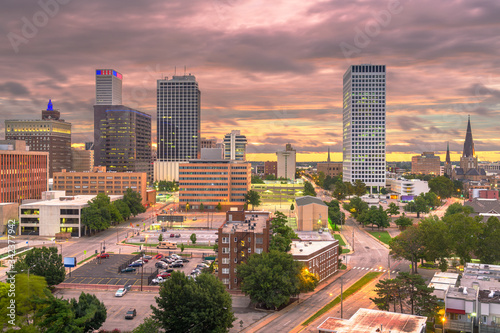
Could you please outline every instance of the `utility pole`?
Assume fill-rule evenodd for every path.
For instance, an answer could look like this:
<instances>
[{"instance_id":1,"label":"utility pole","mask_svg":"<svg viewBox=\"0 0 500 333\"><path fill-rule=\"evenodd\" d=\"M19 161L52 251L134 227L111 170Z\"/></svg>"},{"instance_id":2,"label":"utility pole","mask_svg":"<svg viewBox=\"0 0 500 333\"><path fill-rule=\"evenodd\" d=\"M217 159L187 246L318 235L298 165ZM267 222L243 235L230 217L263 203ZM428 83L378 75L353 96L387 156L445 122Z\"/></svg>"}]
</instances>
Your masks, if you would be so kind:
<instances>
[{"instance_id":1,"label":"utility pole","mask_svg":"<svg viewBox=\"0 0 500 333\"><path fill-rule=\"evenodd\" d=\"M352 251L354 251L354 228L353 226L352 233Z\"/></svg>"},{"instance_id":2,"label":"utility pole","mask_svg":"<svg viewBox=\"0 0 500 333\"><path fill-rule=\"evenodd\" d=\"M391 279L390 275L391 271L390 262L390 253L389 251L388 258L388 269L389 279Z\"/></svg>"},{"instance_id":3,"label":"utility pole","mask_svg":"<svg viewBox=\"0 0 500 333\"><path fill-rule=\"evenodd\" d=\"M143 273L144 261L141 266L141 291L143 291ZM143 252L142 250L141 253Z\"/></svg>"}]
</instances>

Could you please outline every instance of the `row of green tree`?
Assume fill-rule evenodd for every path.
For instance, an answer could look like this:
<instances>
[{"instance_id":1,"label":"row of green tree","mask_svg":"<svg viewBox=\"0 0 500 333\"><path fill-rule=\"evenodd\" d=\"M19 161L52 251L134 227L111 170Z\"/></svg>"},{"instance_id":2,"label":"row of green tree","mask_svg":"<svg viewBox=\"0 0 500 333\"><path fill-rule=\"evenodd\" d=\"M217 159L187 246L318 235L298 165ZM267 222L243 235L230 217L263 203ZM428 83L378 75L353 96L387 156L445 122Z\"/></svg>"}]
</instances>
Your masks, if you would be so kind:
<instances>
[{"instance_id":1,"label":"row of green tree","mask_svg":"<svg viewBox=\"0 0 500 333\"><path fill-rule=\"evenodd\" d=\"M438 264L440 269L444 271L448 268L447 258L458 257L461 264L469 262L474 255L483 263L492 264L500 261L500 221L495 217L490 217L485 222L481 216L468 216L473 212L469 206L463 206L459 203L455 203L449 206L442 219L434 215L420 220L418 224L409 227L391 241L390 246L392 256L410 261L412 265L413 272L417 273L417 263L425 261Z\"/></svg>"},{"instance_id":2,"label":"row of green tree","mask_svg":"<svg viewBox=\"0 0 500 333\"><path fill-rule=\"evenodd\" d=\"M179 190L179 185L177 182L173 181L159 180L161 181L156 181L153 183L153 187L157 189L157 191L164 192L174 192Z\"/></svg>"},{"instance_id":3,"label":"row of green tree","mask_svg":"<svg viewBox=\"0 0 500 333\"><path fill-rule=\"evenodd\" d=\"M434 288L427 287L425 281L420 275L404 272L400 272L396 278L380 280L375 286L375 291L378 297L370 298L380 310L390 311L392 306L392 312L408 313L414 315L419 315L429 317L433 317L437 315L440 307L439 301L436 296L432 295Z\"/></svg>"},{"instance_id":4,"label":"row of green tree","mask_svg":"<svg viewBox=\"0 0 500 333\"><path fill-rule=\"evenodd\" d=\"M282 177L277 177L273 174L270 174L263 177L265 178L260 177L259 175L253 174L251 177L251 184L264 184L264 180L268 180L272 181L277 180L286 182L289 179Z\"/></svg>"},{"instance_id":5,"label":"row of green tree","mask_svg":"<svg viewBox=\"0 0 500 333\"><path fill-rule=\"evenodd\" d=\"M82 209L82 223L85 227L85 234L87 234L87 227L89 232L104 230L108 229L112 224L121 222L146 211L146 209L142 203L142 198L140 193L128 188L124 194L122 199L111 202L109 196L104 193L99 193L98 195L88 202L89 206Z\"/></svg>"},{"instance_id":6,"label":"row of green tree","mask_svg":"<svg viewBox=\"0 0 500 333\"><path fill-rule=\"evenodd\" d=\"M99 329L105 321L107 316L107 310L103 303L94 295L81 293L78 300L74 299L68 300L55 297L48 288L45 278L34 274L29 275L25 273L15 275L5 283L0 282L0 327L6 332L37 332L58 333L62 332L75 333L82 333Z\"/></svg>"}]
</instances>

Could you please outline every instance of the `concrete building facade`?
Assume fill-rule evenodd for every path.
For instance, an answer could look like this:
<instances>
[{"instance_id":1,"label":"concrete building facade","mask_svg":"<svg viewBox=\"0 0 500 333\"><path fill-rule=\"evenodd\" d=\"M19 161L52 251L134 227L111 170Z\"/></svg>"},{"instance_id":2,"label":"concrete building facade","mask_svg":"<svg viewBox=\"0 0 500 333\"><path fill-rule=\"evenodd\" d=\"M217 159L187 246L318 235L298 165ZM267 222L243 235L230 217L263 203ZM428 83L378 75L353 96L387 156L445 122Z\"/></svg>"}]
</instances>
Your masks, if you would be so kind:
<instances>
[{"instance_id":1,"label":"concrete building facade","mask_svg":"<svg viewBox=\"0 0 500 333\"><path fill-rule=\"evenodd\" d=\"M343 163L341 162L320 162L318 163L317 164L317 173L322 172L327 176L333 177L337 177L341 175L343 170Z\"/></svg>"},{"instance_id":2,"label":"concrete building facade","mask_svg":"<svg viewBox=\"0 0 500 333\"><path fill-rule=\"evenodd\" d=\"M41 193L48 190L49 170L49 153L45 152L31 151L27 150L25 141L19 140L0 140L0 203L20 203L26 199L41 199Z\"/></svg>"},{"instance_id":3,"label":"concrete building facade","mask_svg":"<svg viewBox=\"0 0 500 333\"><path fill-rule=\"evenodd\" d=\"M93 169L94 165L94 150L84 150L76 148L71 148L72 157L71 160L71 171L80 172L89 172Z\"/></svg>"},{"instance_id":4,"label":"concrete building facade","mask_svg":"<svg viewBox=\"0 0 500 333\"><path fill-rule=\"evenodd\" d=\"M7 224L8 226L9 222L18 221L19 217L19 204L17 203L11 203L3 202L5 203L0 202L0 235L3 235L7 233L8 229Z\"/></svg>"},{"instance_id":5,"label":"concrete building facade","mask_svg":"<svg viewBox=\"0 0 500 333\"><path fill-rule=\"evenodd\" d=\"M303 196L295 198L295 204L296 208L295 212L297 220L297 225L298 231L313 231L328 227L328 206L320 199L316 197L308 196Z\"/></svg>"},{"instance_id":6,"label":"concrete building facade","mask_svg":"<svg viewBox=\"0 0 500 333\"><path fill-rule=\"evenodd\" d=\"M224 148L224 159L231 160L239 160L246 161L246 149L247 141L246 136L242 135L239 130L234 130L230 133L226 134L223 140Z\"/></svg>"},{"instance_id":7,"label":"concrete building facade","mask_svg":"<svg viewBox=\"0 0 500 333\"><path fill-rule=\"evenodd\" d=\"M441 174L440 165L440 157L434 155L434 152L425 152L420 155L414 156L412 158L412 174L426 174L439 176Z\"/></svg>"},{"instance_id":8,"label":"concrete building facade","mask_svg":"<svg viewBox=\"0 0 500 333\"><path fill-rule=\"evenodd\" d=\"M118 105L122 104L122 85L123 75L112 69L97 69L95 77L96 81L96 101L95 105Z\"/></svg>"},{"instance_id":9,"label":"concrete building facade","mask_svg":"<svg viewBox=\"0 0 500 333\"><path fill-rule=\"evenodd\" d=\"M247 261L248 257L254 253L258 254L269 251L270 233L270 212L238 211L228 211L226 214L226 222L218 228L218 276L227 289L233 290L240 288L240 281L236 274L238 265Z\"/></svg>"},{"instance_id":10,"label":"concrete building facade","mask_svg":"<svg viewBox=\"0 0 500 333\"><path fill-rule=\"evenodd\" d=\"M296 151L292 148L291 144L286 144L285 150L276 152L277 158L277 167L276 178L283 178L292 180L295 180L296 164Z\"/></svg>"},{"instance_id":11,"label":"concrete building facade","mask_svg":"<svg viewBox=\"0 0 500 333\"><path fill-rule=\"evenodd\" d=\"M219 160L193 160L186 163L179 163L179 202L181 209L185 209L188 202L191 209L198 209L202 202L205 209L215 209L220 202L223 211L229 210L231 207L235 208L243 209L245 202L244 196L250 188L251 180L251 167L250 163L241 161Z\"/></svg>"},{"instance_id":12,"label":"concrete building facade","mask_svg":"<svg viewBox=\"0 0 500 333\"><path fill-rule=\"evenodd\" d=\"M49 177L52 177L53 173L65 169L71 169L71 123L66 122L60 118L60 112L54 109L51 101L48 102L47 110L42 110L42 119L38 120L5 120L5 136L6 140L24 140L31 151L49 152Z\"/></svg>"},{"instance_id":13,"label":"concrete building facade","mask_svg":"<svg viewBox=\"0 0 500 333\"><path fill-rule=\"evenodd\" d=\"M404 196L417 196L422 193L426 193L430 191L427 181L423 181L418 179L413 179L407 180L403 178L399 178L395 179L391 178L387 178L387 186L389 190L398 196L398 199Z\"/></svg>"},{"instance_id":14,"label":"concrete building facade","mask_svg":"<svg viewBox=\"0 0 500 333\"><path fill-rule=\"evenodd\" d=\"M364 65L351 65L343 76L343 181L353 183L359 179L369 187L385 187L386 152L386 65Z\"/></svg>"},{"instance_id":15,"label":"concrete building facade","mask_svg":"<svg viewBox=\"0 0 500 333\"><path fill-rule=\"evenodd\" d=\"M145 172L106 172L105 167L94 167L93 172L68 172L65 170L54 174L53 190L58 191L65 191L66 195L70 196L87 195L95 195L99 193L105 193L109 195L121 195L129 188L141 194L143 206L148 206L146 191L147 175Z\"/></svg>"},{"instance_id":16,"label":"concrete building facade","mask_svg":"<svg viewBox=\"0 0 500 333\"><path fill-rule=\"evenodd\" d=\"M206 148L216 148L217 141L218 140L214 139L201 138L200 141L200 147L201 149Z\"/></svg>"},{"instance_id":17,"label":"concrete building facade","mask_svg":"<svg viewBox=\"0 0 500 333\"><path fill-rule=\"evenodd\" d=\"M27 234L49 237L54 237L57 233L64 232L71 233L71 237L80 237L84 235L86 231L82 224L81 219L82 208L88 207L88 201L93 199L96 195L63 196L59 194L52 199L23 204L19 206L19 215L20 219L19 228L20 235L29 235ZM123 195L110 195L111 202L123 198Z\"/></svg>"}]
</instances>

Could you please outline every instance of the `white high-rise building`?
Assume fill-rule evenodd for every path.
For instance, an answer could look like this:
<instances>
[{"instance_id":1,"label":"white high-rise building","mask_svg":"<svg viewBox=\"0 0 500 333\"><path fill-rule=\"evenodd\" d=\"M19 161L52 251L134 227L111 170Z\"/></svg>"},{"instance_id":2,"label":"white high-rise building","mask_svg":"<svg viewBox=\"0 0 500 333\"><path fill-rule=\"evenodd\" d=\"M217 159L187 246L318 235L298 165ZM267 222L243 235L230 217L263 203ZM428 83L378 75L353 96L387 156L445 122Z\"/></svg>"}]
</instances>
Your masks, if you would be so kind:
<instances>
[{"instance_id":1,"label":"white high-rise building","mask_svg":"<svg viewBox=\"0 0 500 333\"><path fill-rule=\"evenodd\" d=\"M385 186L386 180L385 172L386 168L386 65L351 65L343 77L343 180L352 183L359 179L369 187L378 187Z\"/></svg>"},{"instance_id":2,"label":"white high-rise building","mask_svg":"<svg viewBox=\"0 0 500 333\"><path fill-rule=\"evenodd\" d=\"M226 134L223 140L224 146L224 159L231 160L246 160L246 147L247 141L246 136L242 135L239 130L234 130L230 133Z\"/></svg>"},{"instance_id":3,"label":"white high-rise building","mask_svg":"<svg viewBox=\"0 0 500 333\"><path fill-rule=\"evenodd\" d=\"M122 105L122 81L123 77L122 74L112 69L96 69L96 105Z\"/></svg>"},{"instance_id":4,"label":"white high-rise building","mask_svg":"<svg viewBox=\"0 0 500 333\"><path fill-rule=\"evenodd\" d=\"M276 152L277 158L277 173L276 178L284 178L292 180L295 180L296 164L296 151L292 148L291 144L286 144L286 147L284 151L280 151Z\"/></svg>"}]
</instances>

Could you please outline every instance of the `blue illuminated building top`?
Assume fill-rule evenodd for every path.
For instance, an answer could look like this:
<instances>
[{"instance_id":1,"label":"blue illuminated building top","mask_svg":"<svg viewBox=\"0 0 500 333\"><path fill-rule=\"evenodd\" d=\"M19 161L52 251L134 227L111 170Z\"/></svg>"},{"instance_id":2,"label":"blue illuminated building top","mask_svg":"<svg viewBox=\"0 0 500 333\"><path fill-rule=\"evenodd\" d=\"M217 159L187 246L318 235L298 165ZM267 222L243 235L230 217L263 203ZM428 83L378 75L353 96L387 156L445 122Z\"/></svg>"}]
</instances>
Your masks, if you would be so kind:
<instances>
[{"instance_id":1,"label":"blue illuminated building top","mask_svg":"<svg viewBox=\"0 0 500 333\"><path fill-rule=\"evenodd\" d=\"M53 111L53 105L50 99L49 100L47 107L47 111Z\"/></svg>"}]
</instances>

